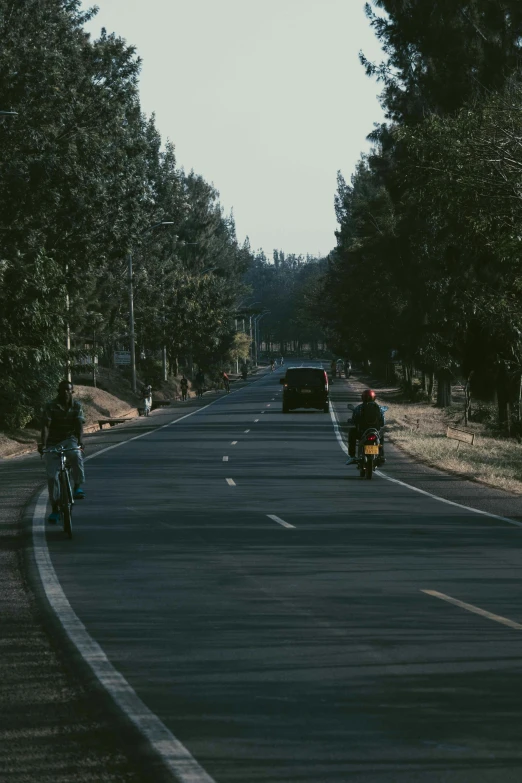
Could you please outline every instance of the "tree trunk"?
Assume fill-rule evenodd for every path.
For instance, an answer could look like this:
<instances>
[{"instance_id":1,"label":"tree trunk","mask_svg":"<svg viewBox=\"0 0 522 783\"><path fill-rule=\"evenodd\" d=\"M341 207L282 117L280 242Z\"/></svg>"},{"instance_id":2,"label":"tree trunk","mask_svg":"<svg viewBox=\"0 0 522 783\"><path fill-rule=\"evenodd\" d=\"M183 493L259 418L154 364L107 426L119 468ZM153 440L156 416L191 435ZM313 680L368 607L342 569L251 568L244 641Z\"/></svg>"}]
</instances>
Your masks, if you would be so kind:
<instances>
[{"instance_id":1,"label":"tree trunk","mask_svg":"<svg viewBox=\"0 0 522 783\"><path fill-rule=\"evenodd\" d=\"M434 379L434 375L433 371L431 371L426 375L428 376L427 389L428 401L431 402L433 401Z\"/></svg>"},{"instance_id":2,"label":"tree trunk","mask_svg":"<svg viewBox=\"0 0 522 783\"><path fill-rule=\"evenodd\" d=\"M464 407L464 425L467 426L468 422L471 417L471 380L472 372L466 380L466 383L464 389L465 400Z\"/></svg>"},{"instance_id":3,"label":"tree trunk","mask_svg":"<svg viewBox=\"0 0 522 783\"><path fill-rule=\"evenodd\" d=\"M410 395L412 391L412 364L403 361L402 365L404 384L404 388L408 395Z\"/></svg>"},{"instance_id":4,"label":"tree trunk","mask_svg":"<svg viewBox=\"0 0 522 783\"><path fill-rule=\"evenodd\" d=\"M503 362L499 369L496 381L497 402L498 410L498 421L501 428L506 430L508 434L510 430L509 403L509 386L507 373L505 364Z\"/></svg>"},{"instance_id":5,"label":"tree trunk","mask_svg":"<svg viewBox=\"0 0 522 783\"><path fill-rule=\"evenodd\" d=\"M451 373L447 370L441 370L437 372L437 398L436 407L445 408L450 406L452 402L451 389Z\"/></svg>"}]
</instances>

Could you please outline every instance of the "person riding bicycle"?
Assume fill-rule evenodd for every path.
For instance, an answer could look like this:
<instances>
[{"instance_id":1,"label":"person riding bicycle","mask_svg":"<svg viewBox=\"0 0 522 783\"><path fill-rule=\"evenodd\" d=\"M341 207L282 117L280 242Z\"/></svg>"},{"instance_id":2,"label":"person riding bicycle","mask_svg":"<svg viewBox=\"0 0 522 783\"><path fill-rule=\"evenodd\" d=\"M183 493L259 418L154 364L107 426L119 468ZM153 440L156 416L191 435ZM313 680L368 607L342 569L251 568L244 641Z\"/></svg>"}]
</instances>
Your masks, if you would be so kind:
<instances>
[{"instance_id":1,"label":"person riding bicycle","mask_svg":"<svg viewBox=\"0 0 522 783\"><path fill-rule=\"evenodd\" d=\"M180 381L180 384L182 396L182 399L184 402L187 398L188 386L188 382L187 378L183 375Z\"/></svg>"},{"instance_id":2,"label":"person riding bicycle","mask_svg":"<svg viewBox=\"0 0 522 783\"><path fill-rule=\"evenodd\" d=\"M356 440L361 437L365 430L372 427L379 430L380 435L379 464L384 464L385 460L384 453L384 436L382 429L385 423L384 414L386 409L379 405L376 401L376 393L371 389L365 389L361 396L362 402L353 410L351 419L352 427L349 432L349 436L348 449L350 458L346 464L354 464L357 462L356 455Z\"/></svg>"},{"instance_id":3,"label":"person riding bicycle","mask_svg":"<svg viewBox=\"0 0 522 783\"><path fill-rule=\"evenodd\" d=\"M46 448L62 447L66 449L77 449L67 452L67 463L71 470L74 484L73 495L74 500L84 499L85 494L82 488L85 478L82 449L83 428L84 418L82 406L79 400L73 401L72 397L74 390L73 384L66 380L59 382L57 398L46 404L43 411L42 418L41 443L37 446L41 455ZM60 498L59 474L60 466L60 459L57 453L44 453L48 484L49 498L52 509L47 521L52 524L58 523L60 518L58 506Z\"/></svg>"},{"instance_id":4,"label":"person riding bicycle","mask_svg":"<svg viewBox=\"0 0 522 783\"><path fill-rule=\"evenodd\" d=\"M225 391L228 393L230 392L230 382L228 374L224 371L222 373L222 379Z\"/></svg>"},{"instance_id":5,"label":"person riding bicycle","mask_svg":"<svg viewBox=\"0 0 522 783\"><path fill-rule=\"evenodd\" d=\"M200 397L203 395L203 390L205 382L205 377L203 371L199 369L195 377L197 396Z\"/></svg>"}]
</instances>

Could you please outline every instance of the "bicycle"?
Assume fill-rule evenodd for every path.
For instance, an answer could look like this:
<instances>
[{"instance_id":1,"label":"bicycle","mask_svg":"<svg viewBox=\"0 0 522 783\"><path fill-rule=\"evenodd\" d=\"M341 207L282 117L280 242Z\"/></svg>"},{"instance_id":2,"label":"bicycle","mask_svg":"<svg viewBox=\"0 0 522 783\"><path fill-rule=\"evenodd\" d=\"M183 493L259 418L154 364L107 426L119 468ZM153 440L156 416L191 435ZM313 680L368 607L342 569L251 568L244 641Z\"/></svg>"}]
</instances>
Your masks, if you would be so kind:
<instances>
[{"instance_id":1,"label":"bicycle","mask_svg":"<svg viewBox=\"0 0 522 783\"><path fill-rule=\"evenodd\" d=\"M77 451L80 449L76 447L65 449L63 447L42 449L41 454L48 453L55 453L59 455L60 459L59 479L60 491L59 508L60 518L64 531L70 540L72 537L72 512L74 503L70 479L70 469L66 463L66 451Z\"/></svg>"}]
</instances>

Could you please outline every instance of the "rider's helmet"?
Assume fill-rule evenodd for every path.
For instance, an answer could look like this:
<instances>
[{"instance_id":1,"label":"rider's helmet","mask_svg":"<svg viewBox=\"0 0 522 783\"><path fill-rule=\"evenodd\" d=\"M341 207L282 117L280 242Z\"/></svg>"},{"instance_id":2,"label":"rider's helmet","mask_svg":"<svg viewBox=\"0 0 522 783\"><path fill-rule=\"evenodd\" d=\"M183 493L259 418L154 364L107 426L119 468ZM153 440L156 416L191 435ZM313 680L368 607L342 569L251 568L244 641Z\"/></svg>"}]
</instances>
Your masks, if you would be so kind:
<instances>
[{"instance_id":1,"label":"rider's helmet","mask_svg":"<svg viewBox=\"0 0 522 783\"><path fill-rule=\"evenodd\" d=\"M363 402L366 402L375 401L376 396L375 392L371 389L365 389L362 393L361 398Z\"/></svg>"}]
</instances>

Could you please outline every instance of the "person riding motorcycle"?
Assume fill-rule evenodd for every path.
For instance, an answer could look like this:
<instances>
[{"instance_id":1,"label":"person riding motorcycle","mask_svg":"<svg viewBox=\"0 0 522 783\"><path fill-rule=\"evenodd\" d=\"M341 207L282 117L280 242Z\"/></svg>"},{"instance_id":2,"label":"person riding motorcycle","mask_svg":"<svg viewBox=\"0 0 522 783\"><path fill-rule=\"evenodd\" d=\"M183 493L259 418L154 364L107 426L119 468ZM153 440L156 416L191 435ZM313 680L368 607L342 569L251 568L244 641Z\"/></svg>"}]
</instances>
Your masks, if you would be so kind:
<instances>
[{"instance_id":1,"label":"person riding motorcycle","mask_svg":"<svg viewBox=\"0 0 522 783\"><path fill-rule=\"evenodd\" d=\"M385 463L384 448L384 435L382 431L385 423L384 416L386 408L379 405L376 401L376 393L371 389L365 389L361 395L362 402L353 410L351 421L352 427L349 432L348 452L350 458L346 464L356 464L356 442L363 434L366 429L373 427L379 430L380 436L379 459L377 463L381 465Z\"/></svg>"}]
</instances>

